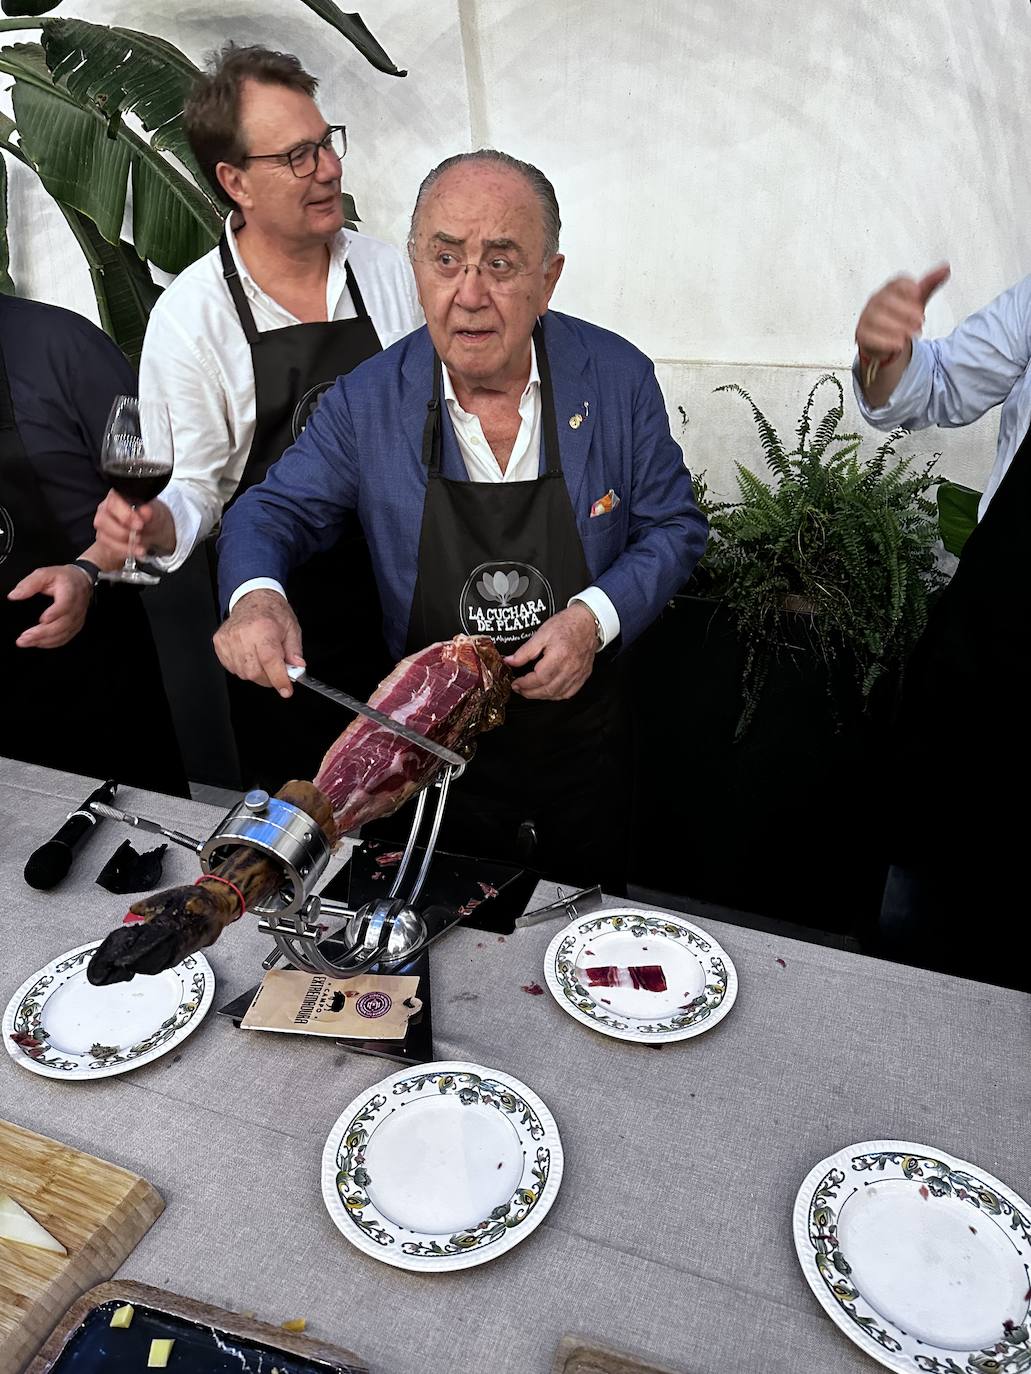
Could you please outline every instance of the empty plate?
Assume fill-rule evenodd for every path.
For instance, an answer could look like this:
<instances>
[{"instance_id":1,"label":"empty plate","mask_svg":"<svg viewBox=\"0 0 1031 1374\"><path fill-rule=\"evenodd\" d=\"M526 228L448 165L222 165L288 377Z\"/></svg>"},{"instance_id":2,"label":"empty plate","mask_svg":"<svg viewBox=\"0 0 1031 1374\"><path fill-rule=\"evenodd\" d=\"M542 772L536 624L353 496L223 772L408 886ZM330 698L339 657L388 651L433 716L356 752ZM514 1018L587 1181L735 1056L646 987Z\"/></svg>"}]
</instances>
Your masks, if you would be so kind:
<instances>
[{"instance_id":1,"label":"empty plate","mask_svg":"<svg viewBox=\"0 0 1031 1374\"><path fill-rule=\"evenodd\" d=\"M980 1374L1031 1369L1028 1318L1031 1295L1031 1209L1002 1183L974 1165L923 1145L889 1140L856 1144L817 1164L802 1184L794 1209L794 1237L802 1268L818 1299L840 1328L889 1369L937 1374Z\"/></svg>"},{"instance_id":2,"label":"empty plate","mask_svg":"<svg viewBox=\"0 0 1031 1374\"><path fill-rule=\"evenodd\" d=\"M551 1206L561 1181L564 1158L556 1125L544 1103L518 1080L480 1065L452 1062L431 1064L393 1074L353 1101L335 1123L322 1154L322 1194L334 1222L349 1241L368 1255L398 1267L420 1271L447 1271L481 1264L512 1248L534 1230Z\"/></svg>"}]
</instances>

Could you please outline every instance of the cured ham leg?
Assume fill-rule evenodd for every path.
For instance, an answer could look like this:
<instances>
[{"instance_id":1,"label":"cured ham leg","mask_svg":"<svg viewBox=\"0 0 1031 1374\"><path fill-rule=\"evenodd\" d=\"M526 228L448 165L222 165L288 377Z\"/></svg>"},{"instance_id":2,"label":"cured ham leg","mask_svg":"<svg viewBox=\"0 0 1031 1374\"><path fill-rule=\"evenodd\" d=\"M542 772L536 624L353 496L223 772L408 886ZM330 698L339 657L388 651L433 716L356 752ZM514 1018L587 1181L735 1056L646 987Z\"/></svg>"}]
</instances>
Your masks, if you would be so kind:
<instances>
[{"instance_id":1,"label":"cured ham leg","mask_svg":"<svg viewBox=\"0 0 1031 1374\"><path fill-rule=\"evenodd\" d=\"M209 945L248 908L274 894L282 880L278 864L250 846L239 846L208 876L194 885L173 888L144 898L129 908L132 921L109 934L90 960L86 977L97 986L127 980L137 973L156 974ZM373 706L451 749L469 751L477 735L502 723L512 678L490 638L458 636L402 660L369 699ZM313 782L292 781L276 794L309 814L335 844L343 834L375 819L391 815L432 778L440 765L437 757L363 717L356 718L329 749Z\"/></svg>"}]
</instances>

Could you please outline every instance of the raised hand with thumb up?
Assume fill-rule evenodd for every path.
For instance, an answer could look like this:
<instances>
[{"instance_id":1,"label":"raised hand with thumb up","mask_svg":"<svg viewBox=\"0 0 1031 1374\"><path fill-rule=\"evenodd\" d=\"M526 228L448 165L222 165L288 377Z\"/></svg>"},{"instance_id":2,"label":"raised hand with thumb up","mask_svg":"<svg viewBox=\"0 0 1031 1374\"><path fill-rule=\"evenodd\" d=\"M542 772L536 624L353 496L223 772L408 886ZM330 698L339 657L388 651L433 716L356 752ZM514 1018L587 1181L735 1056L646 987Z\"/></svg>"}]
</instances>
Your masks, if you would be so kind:
<instances>
[{"instance_id":1,"label":"raised hand with thumb up","mask_svg":"<svg viewBox=\"0 0 1031 1374\"><path fill-rule=\"evenodd\" d=\"M931 296L950 276L949 264L941 264L917 280L907 277L898 277L888 282L868 300L859 318L855 335L860 354L861 378L867 402L874 407L886 404L912 357L912 338L922 332L926 305Z\"/></svg>"}]
</instances>

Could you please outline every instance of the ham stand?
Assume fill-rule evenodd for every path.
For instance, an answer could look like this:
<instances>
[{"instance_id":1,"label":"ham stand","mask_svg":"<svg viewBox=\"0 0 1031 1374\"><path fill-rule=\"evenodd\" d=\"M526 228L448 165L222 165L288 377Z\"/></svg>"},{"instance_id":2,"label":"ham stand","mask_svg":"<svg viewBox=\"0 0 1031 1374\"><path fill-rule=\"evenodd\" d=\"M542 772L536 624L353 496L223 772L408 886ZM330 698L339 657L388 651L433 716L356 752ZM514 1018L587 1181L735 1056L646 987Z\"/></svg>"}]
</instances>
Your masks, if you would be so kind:
<instances>
[{"instance_id":1,"label":"ham stand","mask_svg":"<svg viewBox=\"0 0 1031 1374\"><path fill-rule=\"evenodd\" d=\"M302 809L256 788L231 809L205 841L102 803L90 803L96 813L158 834L198 854L205 875L222 862L230 850L245 844L277 862L283 877L277 893L248 909L259 917L259 928L273 936L274 948L262 964L266 972L284 958L296 969L333 978L349 978L365 972L419 973L425 982L421 1025L413 1025L405 1042L338 1041L344 1047L410 1062L423 1062L433 1057L429 1028L428 963L423 952L462 919L461 913L436 904L420 910L416 905L429 874L451 785L465 768L444 764L418 794L411 829L389 894L355 909L313 891L331 857L331 843L322 828ZM421 865L413 872L413 860L422 835L431 791L435 793ZM254 995L253 990L221 1010L237 1021L244 1015ZM426 1054L406 1050L413 1031L423 1029ZM342 922L334 932L327 934L326 918Z\"/></svg>"}]
</instances>

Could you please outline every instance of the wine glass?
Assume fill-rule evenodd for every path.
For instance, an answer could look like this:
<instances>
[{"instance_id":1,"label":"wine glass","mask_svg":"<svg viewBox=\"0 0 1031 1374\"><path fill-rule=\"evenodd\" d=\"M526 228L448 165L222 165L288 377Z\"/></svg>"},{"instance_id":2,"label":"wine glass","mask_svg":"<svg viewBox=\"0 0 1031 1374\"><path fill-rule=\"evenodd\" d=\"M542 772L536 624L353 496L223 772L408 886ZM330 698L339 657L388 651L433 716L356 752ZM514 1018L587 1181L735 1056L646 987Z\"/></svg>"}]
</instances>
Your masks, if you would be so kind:
<instances>
[{"instance_id":1,"label":"wine glass","mask_svg":"<svg viewBox=\"0 0 1031 1374\"><path fill-rule=\"evenodd\" d=\"M153 499L164 489L171 477L173 464L168 419L163 407L149 402L141 403L136 397L122 395L114 398L101 445L101 468L111 487L132 505L133 510ZM121 570L100 574L106 580L138 585L155 585L160 578L137 567L135 555L136 531L131 530L126 560Z\"/></svg>"}]
</instances>

